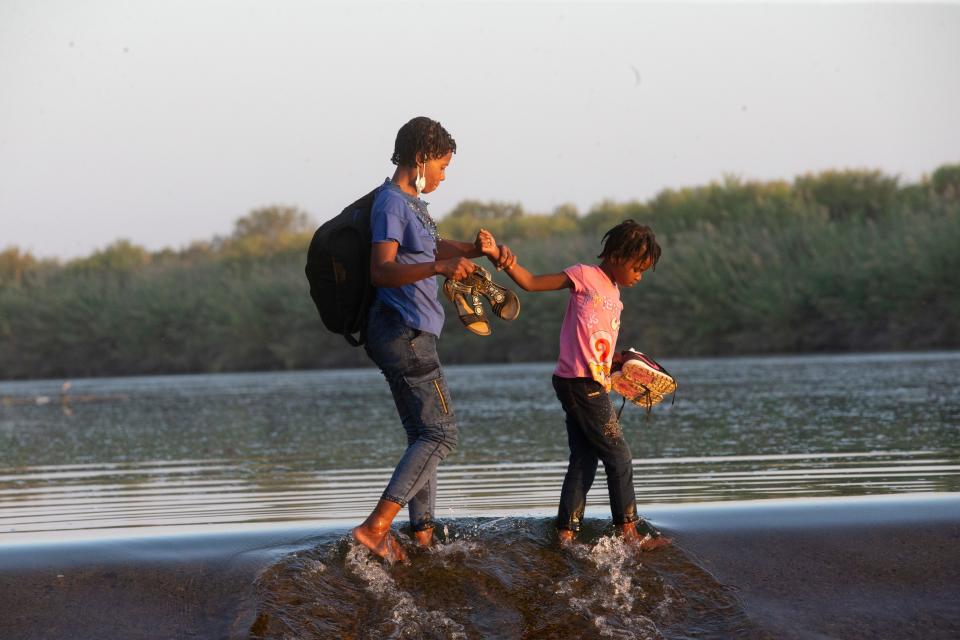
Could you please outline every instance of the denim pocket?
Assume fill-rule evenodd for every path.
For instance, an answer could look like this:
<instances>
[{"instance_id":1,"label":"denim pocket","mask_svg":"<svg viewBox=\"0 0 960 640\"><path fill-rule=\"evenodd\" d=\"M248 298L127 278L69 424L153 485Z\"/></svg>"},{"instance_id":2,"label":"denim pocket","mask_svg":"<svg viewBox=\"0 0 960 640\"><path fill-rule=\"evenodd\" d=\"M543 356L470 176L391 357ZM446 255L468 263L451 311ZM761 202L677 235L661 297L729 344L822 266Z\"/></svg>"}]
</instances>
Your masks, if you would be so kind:
<instances>
[{"instance_id":1,"label":"denim pocket","mask_svg":"<svg viewBox=\"0 0 960 640\"><path fill-rule=\"evenodd\" d=\"M406 389L404 395L409 408L420 420L424 424L430 424L448 421L452 413L449 390L441 371L437 368L422 375L407 374L403 377Z\"/></svg>"},{"instance_id":2,"label":"denim pocket","mask_svg":"<svg viewBox=\"0 0 960 640\"><path fill-rule=\"evenodd\" d=\"M622 434L619 421L608 394L602 385L592 380L585 380L583 386L580 390L580 396L579 403L582 408L584 421L594 430L605 438L614 440L620 438Z\"/></svg>"},{"instance_id":3,"label":"denim pocket","mask_svg":"<svg viewBox=\"0 0 960 640\"><path fill-rule=\"evenodd\" d=\"M429 333L424 331L411 329L412 334L409 339L409 343L412 354L418 362L431 363L435 363L439 366L439 358L436 346L436 337Z\"/></svg>"}]
</instances>

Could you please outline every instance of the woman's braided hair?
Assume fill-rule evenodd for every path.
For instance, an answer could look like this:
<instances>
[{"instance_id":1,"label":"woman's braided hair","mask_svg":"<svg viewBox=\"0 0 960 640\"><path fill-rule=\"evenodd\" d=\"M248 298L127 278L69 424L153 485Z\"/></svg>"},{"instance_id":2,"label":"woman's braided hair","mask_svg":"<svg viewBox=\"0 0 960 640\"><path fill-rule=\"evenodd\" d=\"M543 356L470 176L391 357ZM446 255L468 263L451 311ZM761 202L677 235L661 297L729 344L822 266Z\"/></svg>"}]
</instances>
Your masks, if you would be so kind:
<instances>
[{"instance_id":1,"label":"woman's braided hair","mask_svg":"<svg viewBox=\"0 0 960 640\"><path fill-rule=\"evenodd\" d=\"M603 259L609 259L615 262L621 262L631 260L651 260L651 265L654 270L661 255L661 248L657 242L653 231L649 226L637 224L632 219L628 219L606 232L602 240L604 244L602 253L597 257Z\"/></svg>"},{"instance_id":2,"label":"woman's braided hair","mask_svg":"<svg viewBox=\"0 0 960 640\"><path fill-rule=\"evenodd\" d=\"M391 160L394 165L411 167L416 165L418 161L440 158L451 152L456 153L456 142L440 123L429 118L420 116L412 119L400 128L397 134L394 151Z\"/></svg>"}]
</instances>

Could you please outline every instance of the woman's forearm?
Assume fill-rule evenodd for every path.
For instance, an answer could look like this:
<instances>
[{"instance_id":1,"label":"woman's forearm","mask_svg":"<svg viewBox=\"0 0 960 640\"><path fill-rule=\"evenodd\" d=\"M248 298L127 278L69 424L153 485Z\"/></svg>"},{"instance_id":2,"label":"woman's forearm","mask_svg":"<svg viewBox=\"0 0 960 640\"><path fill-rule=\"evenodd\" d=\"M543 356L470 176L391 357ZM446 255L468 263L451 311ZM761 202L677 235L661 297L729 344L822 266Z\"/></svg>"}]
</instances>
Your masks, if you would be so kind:
<instances>
[{"instance_id":1,"label":"woman's forearm","mask_svg":"<svg viewBox=\"0 0 960 640\"><path fill-rule=\"evenodd\" d=\"M371 283L374 287L393 288L411 284L438 274L438 263L434 262L411 264L402 264L395 261L390 261L377 265L371 263Z\"/></svg>"},{"instance_id":2,"label":"woman's forearm","mask_svg":"<svg viewBox=\"0 0 960 640\"><path fill-rule=\"evenodd\" d=\"M436 256L439 260L456 257L477 258L483 255L482 251L473 243L459 241L453 240L443 239L438 242Z\"/></svg>"}]
</instances>

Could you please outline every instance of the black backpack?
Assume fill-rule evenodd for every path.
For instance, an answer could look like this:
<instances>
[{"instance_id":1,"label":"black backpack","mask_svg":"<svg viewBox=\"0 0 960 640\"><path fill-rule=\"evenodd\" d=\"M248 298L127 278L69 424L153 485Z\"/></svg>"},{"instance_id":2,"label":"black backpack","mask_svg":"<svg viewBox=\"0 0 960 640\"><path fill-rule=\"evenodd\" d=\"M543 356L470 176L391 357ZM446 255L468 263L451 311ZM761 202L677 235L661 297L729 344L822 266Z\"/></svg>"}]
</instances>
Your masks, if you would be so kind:
<instances>
[{"instance_id":1,"label":"black backpack","mask_svg":"<svg viewBox=\"0 0 960 640\"><path fill-rule=\"evenodd\" d=\"M348 206L337 216L321 225L315 233L309 246L305 273L310 285L310 293L325 327L332 332L343 335L350 345L359 346L365 342L367 317L375 292L370 280L370 263L371 245L370 214L378 188L372 191ZM354 333L359 333L359 338L353 337Z\"/></svg>"}]
</instances>

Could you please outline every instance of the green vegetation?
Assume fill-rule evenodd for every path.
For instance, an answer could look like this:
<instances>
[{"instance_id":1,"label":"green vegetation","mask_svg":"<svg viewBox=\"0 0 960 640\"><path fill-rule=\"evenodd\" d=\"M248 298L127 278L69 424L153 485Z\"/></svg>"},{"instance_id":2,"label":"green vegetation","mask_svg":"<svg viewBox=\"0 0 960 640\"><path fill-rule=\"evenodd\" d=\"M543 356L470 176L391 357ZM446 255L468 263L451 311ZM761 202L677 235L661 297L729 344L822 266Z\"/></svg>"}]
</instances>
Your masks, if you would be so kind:
<instances>
[{"instance_id":1,"label":"green vegetation","mask_svg":"<svg viewBox=\"0 0 960 640\"><path fill-rule=\"evenodd\" d=\"M469 240L482 225L511 246L532 271L557 271L577 261L594 261L604 231L628 216L653 226L665 251L659 266L638 287L624 292L625 311L619 347L636 346L659 356L828 351L958 348L960 339L960 165L942 166L920 184L900 185L898 180L875 171L834 171L799 177L792 182L750 182L732 178L706 186L664 191L647 202L603 202L582 216L569 204L543 215L524 212L520 204L464 201L439 223L442 235ZM0 378L65 377L161 373L273 370L368 365L364 353L323 329L310 300L302 266L313 226L306 214L290 207L257 209L238 221L232 234L177 251L150 252L123 239L85 258L65 263L39 259L12 246L0 253ZM495 321L491 338L479 338L462 330L450 305L441 347L445 363L553 360L567 293L521 293L522 317L512 324Z\"/></svg>"}]
</instances>

